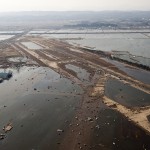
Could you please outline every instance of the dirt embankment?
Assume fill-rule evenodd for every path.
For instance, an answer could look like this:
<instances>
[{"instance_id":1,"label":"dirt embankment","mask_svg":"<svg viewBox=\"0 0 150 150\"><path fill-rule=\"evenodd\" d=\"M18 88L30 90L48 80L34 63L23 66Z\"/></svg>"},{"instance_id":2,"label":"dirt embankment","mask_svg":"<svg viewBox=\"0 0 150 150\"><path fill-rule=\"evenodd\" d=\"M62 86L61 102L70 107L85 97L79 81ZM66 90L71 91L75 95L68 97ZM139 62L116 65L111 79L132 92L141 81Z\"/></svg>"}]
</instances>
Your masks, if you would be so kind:
<instances>
[{"instance_id":1,"label":"dirt embankment","mask_svg":"<svg viewBox=\"0 0 150 150\"><path fill-rule=\"evenodd\" d=\"M93 85L92 85L86 89L81 102L80 106L77 108L75 117L73 119L68 131L67 132L65 137L60 146L60 150L65 150L69 147L72 147L70 148L75 150L80 149L90 149L91 134L92 134L94 129L96 125L96 122L98 118L98 115L100 110L102 97L104 93L104 88L101 88L101 89L97 91L97 89L100 85L98 84L101 83L103 81L104 75L102 74L98 74L96 73L92 81ZM100 76L100 80L95 80L96 77L97 79L97 76Z\"/></svg>"}]
</instances>

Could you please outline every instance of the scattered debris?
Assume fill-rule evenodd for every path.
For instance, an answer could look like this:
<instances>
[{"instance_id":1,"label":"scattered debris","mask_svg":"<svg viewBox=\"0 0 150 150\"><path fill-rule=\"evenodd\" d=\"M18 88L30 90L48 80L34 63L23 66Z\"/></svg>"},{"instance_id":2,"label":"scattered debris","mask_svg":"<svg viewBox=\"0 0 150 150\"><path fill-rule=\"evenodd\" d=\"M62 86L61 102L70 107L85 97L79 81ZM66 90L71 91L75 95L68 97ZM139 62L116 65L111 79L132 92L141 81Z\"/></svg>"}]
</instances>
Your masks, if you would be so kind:
<instances>
[{"instance_id":1,"label":"scattered debris","mask_svg":"<svg viewBox=\"0 0 150 150\"><path fill-rule=\"evenodd\" d=\"M148 115L147 118L150 123L150 115Z\"/></svg>"},{"instance_id":2,"label":"scattered debris","mask_svg":"<svg viewBox=\"0 0 150 150\"><path fill-rule=\"evenodd\" d=\"M118 106L115 104L110 105L111 108L116 108Z\"/></svg>"},{"instance_id":3,"label":"scattered debris","mask_svg":"<svg viewBox=\"0 0 150 150\"><path fill-rule=\"evenodd\" d=\"M101 147L104 147L104 145L100 143L101 144L97 144Z\"/></svg>"},{"instance_id":4,"label":"scattered debris","mask_svg":"<svg viewBox=\"0 0 150 150\"><path fill-rule=\"evenodd\" d=\"M78 119L78 117L75 117L75 119Z\"/></svg>"},{"instance_id":5,"label":"scattered debris","mask_svg":"<svg viewBox=\"0 0 150 150\"><path fill-rule=\"evenodd\" d=\"M94 118L97 120L98 120L98 117Z\"/></svg>"},{"instance_id":6,"label":"scattered debris","mask_svg":"<svg viewBox=\"0 0 150 150\"><path fill-rule=\"evenodd\" d=\"M2 77L1 79L0 77L0 83L4 82L3 81Z\"/></svg>"},{"instance_id":7,"label":"scattered debris","mask_svg":"<svg viewBox=\"0 0 150 150\"><path fill-rule=\"evenodd\" d=\"M61 129L57 129L57 132L63 132L65 131Z\"/></svg>"},{"instance_id":8,"label":"scattered debris","mask_svg":"<svg viewBox=\"0 0 150 150\"><path fill-rule=\"evenodd\" d=\"M92 120L93 122L93 119L89 117L86 119L91 122Z\"/></svg>"},{"instance_id":9,"label":"scattered debris","mask_svg":"<svg viewBox=\"0 0 150 150\"><path fill-rule=\"evenodd\" d=\"M5 138L5 134L0 134L0 140L3 140Z\"/></svg>"},{"instance_id":10,"label":"scattered debris","mask_svg":"<svg viewBox=\"0 0 150 150\"><path fill-rule=\"evenodd\" d=\"M97 124L95 128L99 129L101 127L98 125Z\"/></svg>"},{"instance_id":11,"label":"scattered debris","mask_svg":"<svg viewBox=\"0 0 150 150\"><path fill-rule=\"evenodd\" d=\"M13 127L11 123L7 124L6 126L4 126L3 130L6 132L10 131L10 129L11 131Z\"/></svg>"},{"instance_id":12,"label":"scattered debris","mask_svg":"<svg viewBox=\"0 0 150 150\"><path fill-rule=\"evenodd\" d=\"M12 77L12 72L11 71L7 72L9 73L3 72L0 73L0 78L6 80L7 80Z\"/></svg>"}]
</instances>

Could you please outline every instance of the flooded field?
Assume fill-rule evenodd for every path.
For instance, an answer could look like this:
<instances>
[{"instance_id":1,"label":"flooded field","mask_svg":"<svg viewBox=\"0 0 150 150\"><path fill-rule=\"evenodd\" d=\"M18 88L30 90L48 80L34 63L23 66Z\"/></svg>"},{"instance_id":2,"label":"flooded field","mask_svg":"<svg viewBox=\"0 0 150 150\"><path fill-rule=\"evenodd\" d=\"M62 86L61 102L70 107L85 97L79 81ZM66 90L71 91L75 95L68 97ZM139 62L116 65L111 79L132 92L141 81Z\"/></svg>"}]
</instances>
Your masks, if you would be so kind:
<instances>
[{"instance_id":1,"label":"flooded field","mask_svg":"<svg viewBox=\"0 0 150 150\"><path fill-rule=\"evenodd\" d=\"M9 58L7 59L11 62L26 62L27 60L27 58L25 57L15 57L11 58Z\"/></svg>"},{"instance_id":2,"label":"flooded field","mask_svg":"<svg viewBox=\"0 0 150 150\"><path fill-rule=\"evenodd\" d=\"M142 65L150 67L150 58L144 57L142 56L144 55L138 56L133 55L127 51L112 51L112 59L117 59L127 61L129 63L138 64L136 65L141 65L142 63Z\"/></svg>"},{"instance_id":3,"label":"flooded field","mask_svg":"<svg viewBox=\"0 0 150 150\"><path fill-rule=\"evenodd\" d=\"M112 50L123 51L127 51L134 55L146 57L150 58L150 54L149 50L150 48L149 41L150 43L150 38L140 33L135 33L113 34L85 34L87 33L83 34L58 34L52 33L54 34L47 35L47 37L49 36L55 38L64 39L68 39L67 41L70 43L74 43L79 44L82 46L86 46L90 47L95 48L95 50L111 51ZM69 40L69 38L78 38L75 40ZM118 44L119 43L121 44Z\"/></svg>"},{"instance_id":4,"label":"flooded field","mask_svg":"<svg viewBox=\"0 0 150 150\"><path fill-rule=\"evenodd\" d=\"M42 47L32 42L22 42L23 45L29 49L33 49L34 50L38 49L42 49Z\"/></svg>"},{"instance_id":5,"label":"flooded field","mask_svg":"<svg viewBox=\"0 0 150 150\"><path fill-rule=\"evenodd\" d=\"M23 31L0 31L0 34L9 34L7 35L12 34L16 34L23 33Z\"/></svg>"},{"instance_id":6,"label":"flooded field","mask_svg":"<svg viewBox=\"0 0 150 150\"><path fill-rule=\"evenodd\" d=\"M140 107L149 106L150 104L150 95L134 88L129 85L115 79L110 79L106 82L105 89L105 95L110 98L119 103L127 107L133 108L134 107Z\"/></svg>"},{"instance_id":7,"label":"flooded field","mask_svg":"<svg viewBox=\"0 0 150 150\"><path fill-rule=\"evenodd\" d=\"M119 69L123 71L128 75L144 83L149 84L150 84L150 80L149 75L150 77L150 72L139 68L132 67L123 63L113 60L104 58L104 60L105 60L113 64L119 68Z\"/></svg>"},{"instance_id":8,"label":"flooded field","mask_svg":"<svg viewBox=\"0 0 150 150\"><path fill-rule=\"evenodd\" d=\"M89 74L86 70L74 65L68 64L67 63L66 68L73 71L77 74L77 77L83 82L87 84L90 84L90 79L89 81L90 73Z\"/></svg>"},{"instance_id":9,"label":"flooded field","mask_svg":"<svg viewBox=\"0 0 150 150\"><path fill-rule=\"evenodd\" d=\"M116 51L113 55L118 58L127 61L134 63L141 64L145 65L150 67L150 50L149 52L150 46L150 39L146 34L142 33L106 33L99 33L97 30L97 34L91 34L90 31L88 31L84 33L76 31L77 32L78 33L74 33L75 31L61 31L63 32L59 31L58 30L59 34L56 32L49 34L44 34L41 36L48 38L54 38L64 40L71 44L80 46L88 48L92 50L111 51ZM122 53L126 53L127 54L122 54Z\"/></svg>"},{"instance_id":10,"label":"flooded field","mask_svg":"<svg viewBox=\"0 0 150 150\"><path fill-rule=\"evenodd\" d=\"M8 39L14 36L15 35L0 35L0 41Z\"/></svg>"},{"instance_id":11,"label":"flooded field","mask_svg":"<svg viewBox=\"0 0 150 150\"><path fill-rule=\"evenodd\" d=\"M149 141L150 143L150 138L147 134L146 136L143 131L136 127L130 122L127 122L125 118L119 113L107 108L102 108L99 114L99 118L94 129L94 132L92 136L91 149L98 150L113 150L111 149L120 150L134 150L132 149L140 150L144 149L148 150L150 148Z\"/></svg>"}]
</instances>

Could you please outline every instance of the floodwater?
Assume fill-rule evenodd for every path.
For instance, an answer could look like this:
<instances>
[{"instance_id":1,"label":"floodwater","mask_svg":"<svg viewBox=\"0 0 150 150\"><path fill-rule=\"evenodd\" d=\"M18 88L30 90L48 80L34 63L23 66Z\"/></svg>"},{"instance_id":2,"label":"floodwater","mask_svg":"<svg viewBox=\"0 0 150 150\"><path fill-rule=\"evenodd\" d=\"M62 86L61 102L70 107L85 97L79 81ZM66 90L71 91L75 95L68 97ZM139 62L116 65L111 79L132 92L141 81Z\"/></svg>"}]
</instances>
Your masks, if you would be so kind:
<instances>
[{"instance_id":1,"label":"floodwater","mask_svg":"<svg viewBox=\"0 0 150 150\"><path fill-rule=\"evenodd\" d=\"M138 65L143 64L145 66L146 66L150 67L150 58L144 57L142 55L140 56L136 56L132 55L127 51L114 51L112 52L113 58L117 58L118 60L118 58L122 60L124 60L128 62L129 62L136 64L140 64Z\"/></svg>"},{"instance_id":2,"label":"floodwater","mask_svg":"<svg viewBox=\"0 0 150 150\"><path fill-rule=\"evenodd\" d=\"M150 104L150 95L133 87L130 86L130 85L122 83L122 82L115 79L110 79L106 82L105 87L105 95L111 99L125 106L130 108L130 107L134 108L132 107L140 107L149 106Z\"/></svg>"},{"instance_id":3,"label":"floodwater","mask_svg":"<svg viewBox=\"0 0 150 150\"><path fill-rule=\"evenodd\" d=\"M80 34L74 34L75 30L74 32L70 31L62 31L62 35L60 30L59 32L58 30L59 34L56 33L58 32L53 32L50 34L46 34L40 35L48 38L55 38L63 40L65 40L69 43L75 45L83 47L86 47L92 50L111 51L116 51L114 54L115 56L127 61L139 64L142 64L146 66L150 66L150 42L150 38L147 34L143 33L106 33L92 34L88 34L88 31L84 33L80 32ZM125 53L126 51L126 54L122 55L122 53Z\"/></svg>"},{"instance_id":4,"label":"floodwater","mask_svg":"<svg viewBox=\"0 0 150 150\"><path fill-rule=\"evenodd\" d=\"M95 126L93 134L91 137L91 144L90 149L97 150L146 150L150 149L150 136L146 135L142 130L132 124L131 122L127 121L125 117L118 112L108 108L102 108L99 113L99 117Z\"/></svg>"},{"instance_id":5,"label":"floodwater","mask_svg":"<svg viewBox=\"0 0 150 150\"><path fill-rule=\"evenodd\" d=\"M23 45L29 49L38 50L38 49L42 49L42 47L41 46L36 44L32 42L21 42Z\"/></svg>"},{"instance_id":6,"label":"floodwater","mask_svg":"<svg viewBox=\"0 0 150 150\"><path fill-rule=\"evenodd\" d=\"M0 41L8 39L14 36L15 35L0 35Z\"/></svg>"},{"instance_id":7,"label":"floodwater","mask_svg":"<svg viewBox=\"0 0 150 150\"><path fill-rule=\"evenodd\" d=\"M25 31L0 31L0 34L14 34L23 33Z\"/></svg>"},{"instance_id":8,"label":"floodwater","mask_svg":"<svg viewBox=\"0 0 150 150\"><path fill-rule=\"evenodd\" d=\"M76 73L78 78L84 83L86 84L90 84L90 78L89 80L90 74L91 73L89 73L84 69L77 66L70 64L65 65L66 68L71 70L75 72Z\"/></svg>"},{"instance_id":9,"label":"floodwater","mask_svg":"<svg viewBox=\"0 0 150 150\"><path fill-rule=\"evenodd\" d=\"M9 60L7 61L16 62L27 62L28 58L24 57L12 57L7 59Z\"/></svg>"},{"instance_id":10,"label":"floodwater","mask_svg":"<svg viewBox=\"0 0 150 150\"><path fill-rule=\"evenodd\" d=\"M80 44L82 46L87 46L93 48L95 48L95 50L109 51L113 50L120 51L127 51L129 52L133 55L146 57L150 58L150 50L149 52L150 46L150 39L147 35L140 33L119 33L111 34L107 33L101 34L86 34L86 32L82 34L73 34L75 33L69 34L58 34L52 33L49 35L42 35L44 36L57 38L62 39L68 39L67 41L70 43L76 44ZM69 40L69 38L72 39L76 38L76 40Z\"/></svg>"},{"instance_id":11,"label":"floodwater","mask_svg":"<svg viewBox=\"0 0 150 150\"><path fill-rule=\"evenodd\" d=\"M111 63L112 64L113 64L121 70L123 71L128 75L144 83L149 84L150 84L150 72L139 68L137 68L130 66L130 68L127 64L126 66L125 64L114 60L108 59L103 58L104 60Z\"/></svg>"},{"instance_id":12,"label":"floodwater","mask_svg":"<svg viewBox=\"0 0 150 150\"><path fill-rule=\"evenodd\" d=\"M1 113L0 122L0 133L4 133L3 128L5 126L9 123L12 123L13 129L7 133L4 139L0 141L0 149L5 150L11 150L9 149L18 150L18 149L25 150L46 150L50 149L57 150L61 140L65 135L67 128L73 117L75 112L75 108L79 103L81 99L82 89L78 85L74 84L69 80L65 78L59 77L61 76L49 68L37 67L23 67L19 69L12 69L13 73L13 77L9 81L5 81L0 84L0 115ZM61 129L65 132L58 133L56 129Z\"/></svg>"},{"instance_id":13,"label":"floodwater","mask_svg":"<svg viewBox=\"0 0 150 150\"><path fill-rule=\"evenodd\" d=\"M32 34L36 33L37 35L37 33L40 34L44 34L44 33L49 31L47 30L43 30L45 29L41 30L33 30L28 33L28 34Z\"/></svg>"},{"instance_id":14,"label":"floodwater","mask_svg":"<svg viewBox=\"0 0 150 150\"><path fill-rule=\"evenodd\" d=\"M110 51L114 50L119 51L127 51L131 53L133 55L146 57L150 58L150 50L149 52L150 46L150 38L144 35L139 33L135 34L136 33L129 34L130 33L126 34L107 34L91 35L85 34L84 37L85 35L84 39L78 40L71 40L70 42L79 44L82 46L96 47L95 48L95 50Z\"/></svg>"}]
</instances>

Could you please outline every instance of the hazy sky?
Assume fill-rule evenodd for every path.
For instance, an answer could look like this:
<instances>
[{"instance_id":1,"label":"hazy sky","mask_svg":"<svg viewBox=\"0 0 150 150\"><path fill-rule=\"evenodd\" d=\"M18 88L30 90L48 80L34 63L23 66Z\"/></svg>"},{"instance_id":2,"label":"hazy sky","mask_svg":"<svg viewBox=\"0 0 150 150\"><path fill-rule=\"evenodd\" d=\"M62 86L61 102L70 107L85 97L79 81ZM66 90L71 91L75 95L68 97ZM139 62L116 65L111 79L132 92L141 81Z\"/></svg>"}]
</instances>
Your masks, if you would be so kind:
<instances>
[{"instance_id":1,"label":"hazy sky","mask_svg":"<svg viewBox=\"0 0 150 150\"><path fill-rule=\"evenodd\" d=\"M0 0L0 11L35 11L33 10L40 11L44 11L42 10L49 11L59 11L66 10L64 11L73 10L81 10L79 11L86 10L100 11L103 10L150 10L150 0Z\"/></svg>"}]
</instances>

